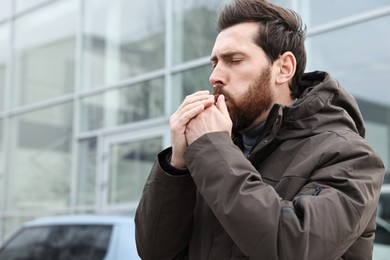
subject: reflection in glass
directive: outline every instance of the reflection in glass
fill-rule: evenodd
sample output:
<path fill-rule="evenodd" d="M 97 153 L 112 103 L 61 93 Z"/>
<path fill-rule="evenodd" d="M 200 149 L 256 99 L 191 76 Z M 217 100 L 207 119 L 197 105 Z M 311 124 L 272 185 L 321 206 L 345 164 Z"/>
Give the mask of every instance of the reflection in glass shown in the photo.
<path fill-rule="evenodd" d="M 3 142 L 3 121 L 4 120 L 0 119 L 0 209 L 3 209 L 4 207 L 4 194 L 5 196 L 4 189 L 4 184 L 3 186 L 5 167 L 5 159 L 4 157 L 5 155 L 3 151 L 4 151 Z M 1 242 L 1 237 L 0 240 Z M 1 231 L 0 233 L 1 235 Z"/>
<path fill-rule="evenodd" d="M 390 165 L 390 105 L 386 105 L 368 101 L 366 100 L 357 99 L 358 104 L 363 116 L 365 122 L 366 130 L 366 139 L 376 150 L 380 154 L 385 166 L 385 170 L 389 169 Z"/>
<path fill-rule="evenodd" d="M 389 189 L 384 189 L 380 196 L 377 208 L 377 217 L 389 223 L 390 223 L 390 194 L 388 190 Z M 386 186 L 388 186 L 388 182 L 386 180 L 390 174 L 386 175 L 385 174 L 385 179 L 383 184 Z M 389 239 L 390 237 L 390 236 L 388 237 Z"/>
<path fill-rule="evenodd" d="M 3 160 L 3 119 L 0 119 L 0 172 L 2 172 L 4 164 L 2 158 Z"/>
<path fill-rule="evenodd" d="M 291 9 L 292 7 L 292 0 L 270 0 L 271 3 Z"/>
<path fill-rule="evenodd" d="M 7 25 L 3 25 L 1 26 L 0 27 L 0 77 L 0 111 L 4 110 L 5 89 L 6 84 L 7 66 L 8 61 L 7 63 L 8 58 L 7 55 L 10 51 L 9 42 L 10 39 L 9 34 L 9 26 Z"/>
<path fill-rule="evenodd" d="M 109 203 L 113 204 L 125 202 L 136 202 L 140 199 L 144 185 L 148 176 L 156 155 L 162 148 L 162 138 L 160 137 L 144 140 L 125 143 L 116 144 L 110 147 L 109 183 Z"/>
<path fill-rule="evenodd" d="M 50 0 L 15 0 L 15 7 L 17 12 L 19 12 L 36 6 L 44 2 L 52 1 Z"/>
<path fill-rule="evenodd" d="M 159 117 L 164 115 L 164 82 L 162 78 L 148 81 L 123 88 L 107 91 L 106 93 L 86 98 L 82 102 L 82 111 L 80 123 L 81 125 L 81 130 L 93 130 L 106 127 L 110 127 L 153 118 Z"/>
<path fill-rule="evenodd" d="M 175 74 L 173 78 L 173 101 L 171 109 L 174 112 L 182 102 L 186 96 L 200 90 L 208 90 L 212 91 L 212 89 L 209 80 L 210 75 L 211 71 L 211 65 L 207 65 L 182 72 Z"/>
<path fill-rule="evenodd" d="M 21 216 L 19 217 L 7 217 L 3 219 L 2 242 L 3 241 L 4 241 L 18 229 L 24 222 L 34 219 L 34 217 L 25 217 Z"/>
<path fill-rule="evenodd" d="M 96 171 L 97 141 L 96 137 L 91 139 L 81 140 L 79 143 L 78 169 L 77 175 L 78 177 L 77 184 L 77 205 L 89 205 L 94 204 L 95 200 L 96 178 Z"/>
<path fill-rule="evenodd" d="M 390 35 L 388 32 L 388 25 L 390 22 L 390 16 L 384 17 L 358 24 L 311 37 L 308 39 L 310 46 L 308 58 L 313 57 L 309 60 L 310 68 L 307 70 L 316 70 L 318 69 L 328 71 L 340 81 L 341 85 L 347 89 L 358 99 L 367 123 L 367 138 L 383 159 L 386 165 L 389 165 L 389 152 L 388 129 L 390 125 L 389 119 L 377 120 L 378 115 L 388 115 L 390 95 L 390 52 L 386 51 L 390 45 Z M 371 103 L 376 106 L 366 106 Z"/>
<path fill-rule="evenodd" d="M 10 140 L 11 152 L 9 163 L 10 167 L 6 182 L 8 187 L 6 199 L 6 206 L 7 210 L 20 209 L 45 208 L 61 208 L 67 206 L 69 202 L 69 191 L 72 162 L 71 158 L 72 130 L 72 118 L 73 108 L 72 103 L 67 103 L 35 111 L 11 118 Z"/>
<path fill-rule="evenodd" d="M 77 26 L 76 20 L 78 4 L 78 0 L 70 0 L 68 1 L 58 1 L 44 8 L 26 15 L 17 20 L 15 24 L 15 68 L 13 80 L 15 85 L 13 96 L 13 105 L 23 105 L 66 94 L 72 92 L 74 88 L 75 62 L 75 34 Z"/>
<path fill-rule="evenodd" d="M 83 87 L 87 89 L 99 86 L 115 83 L 126 78 L 153 70 L 163 68 L 164 64 L 165 32 L 165 13 L 164 0 L 155 0 L 133 1 L 120 0 L 116 1 L 94 0 L 85 0 L 86 11 L 84 25 L 84 42 Z"/>
<path fill-rule="evenodd" d="M 366 138 L 368 142 L 372 145 L 381 156 L 383 160 L 385 165 L 385 169 L 389 169 L 390 163 L 390 130 L 389 132 L 390 119 L 387 125 L 371 122 L 368 120 L 366 120 L 365 123 L 367 129 L 366 134 Z M 389 106 L 386 112 L 390 113 L 390 108 Z"/>
<path fill-rule="evenodd" d="M 98 260 L 104 260 L 109 246 L 112 230 L 112 225 L 74 225 L 52 225 L 22 228 L 2 249 L 0 253 L 0 259 L 8 259 L 12 260 L 21 259 L 43 259 L 62 260 L 60 259 L 85 260 L 91 259 Z"/>
<path fill-rule="evenodd" d="M 388 24 L 390 24 L 390 16 L 376 19 L 319 35 L 313 36 L 308 39 L 310 46 L 308 57 L 310 66 L 307 70 L 325 70 L 331 72 L 342 84 L 346 88 L 355 96 L 363 100 L 369 100 L 386 105 L 389 105 L 390 95 L 390 90 L 389 86 L 390 78 L 390 51 L 387 51 L 390 45 L 390 35 L 388 32 Z"/>
<path fill-rule="evenodd" d="M 175 64 L 210 55 L 217 33 L 215 23 L 216 25 L 217 10 L 222 4 L 228 2 L 227 0 L 190 0 L 186 1 L 178 0 L 174 0 L 173 3 L 174 10 L 173 23 L 173 61 Z"/>
<path fill-rule="evenodd" d="M 11 0 L 1 0 L 0 3 L 0 21 L 9 17 L 11 13 Z"/>
<path fill-rule="evenodd" d="M 362 0 L 345 0 L 341 1 L 337 0 L 318 0 L 314 1 L 310 0 L 298 0 L 299 8 L 298 12 L 302 15 L 304 21 L 307 25 L 311 26 L 319 25 L 323 23 L 329 23 L 333 22 L 338 19 L 343 19 L 349 16 L 357 15 L 361 13 L 367 12 L 384 7 L 389 6 L 389 0 L 376 0 L 372 1 Z"/>

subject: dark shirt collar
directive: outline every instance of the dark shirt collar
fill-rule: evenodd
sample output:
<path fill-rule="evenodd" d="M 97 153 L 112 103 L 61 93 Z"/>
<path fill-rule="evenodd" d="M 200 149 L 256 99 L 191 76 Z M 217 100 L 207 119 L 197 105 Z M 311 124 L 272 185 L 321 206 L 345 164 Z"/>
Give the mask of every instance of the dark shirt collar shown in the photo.
<path fill-rule="evenodd" d="M 252 150 L 257 144 L 259 141 L 259 137 L 264 127 L 265 123 L 265 121 L 248 131 L 244 132 L 241 132 L 243 143 L 243 152 L 246 157 L 249 155 Z"/>

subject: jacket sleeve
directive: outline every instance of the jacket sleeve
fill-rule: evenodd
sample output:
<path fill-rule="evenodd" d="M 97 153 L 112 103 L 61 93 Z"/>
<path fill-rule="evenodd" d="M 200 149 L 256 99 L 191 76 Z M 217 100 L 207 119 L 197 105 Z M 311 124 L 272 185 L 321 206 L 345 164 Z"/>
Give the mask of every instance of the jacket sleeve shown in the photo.
<path fill-rule="evenodd" d="M 339 259 L 344 253 L 363 232 L 374 214 L 384 173 L 383 164 L 363 139 L 346 140 L 342 137 L 333 142 L 332 152 L 324 152 L 307 182 L 292 201 L 283 200 L 271 186 L 263 182 L 259 173 L 232 142 L 227 133 L 209 133 L 196 140 L 185 153 L 185 160 L 198 189 L 223 227 L 244 255 L 252 259 L 321 259 L 325 256 L 329 259 Z M 322 189 L 318 195 L 315 191 L 318 187 Z M 360 149 L 352 149 L 355 144 Z"/>
<path fill-rule="evenodd" d="M 195 185 L 190 175 L 172 175 L 165 172 L 161 166 L 170 150 L 169 148 L 159 154 L 145 185 L 142 197 L 138 206 L 135 217 L 136 231 L 136 241 L 138 253 L 143 260 L 160 259 L 158 260 L 184 259 L 188 245 L 192 230 L 192 216 L 195 203 Z"/>

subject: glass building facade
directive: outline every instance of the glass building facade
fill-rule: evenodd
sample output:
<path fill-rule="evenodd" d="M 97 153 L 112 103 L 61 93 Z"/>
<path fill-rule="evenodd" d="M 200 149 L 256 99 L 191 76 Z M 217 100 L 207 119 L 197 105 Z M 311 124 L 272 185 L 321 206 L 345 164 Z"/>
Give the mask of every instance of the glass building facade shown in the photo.
<path fill-rule="evenodd" d="M 209 76 L 211 69 L 209 57 L 216 36 L 215 21 L 218 8 L 228 0 L 148 0 L 140 1 L 118 0 L 114 1 L 94 0 L 0 0 L 0 242 L 24 221 L 44 216 L 86 212 L 132 214 L 136 207 L 155 156 L 161 149 L 169 146 L 169 118 L 186 95 L 201 89 L 210 89 Z M 315 0 L 280 0 L 273 2 L 295 10 L 301 14 L 308 28 L 307 41 L 308 63 L 307 70 L 326 70 L 335 76 L 357 99 L 366 123 L 368 141 L 380 153 L 388 169 L 390 161 L 390 32 L 388 28 L 390 21 L 390 3 L 386 0 Z"/>

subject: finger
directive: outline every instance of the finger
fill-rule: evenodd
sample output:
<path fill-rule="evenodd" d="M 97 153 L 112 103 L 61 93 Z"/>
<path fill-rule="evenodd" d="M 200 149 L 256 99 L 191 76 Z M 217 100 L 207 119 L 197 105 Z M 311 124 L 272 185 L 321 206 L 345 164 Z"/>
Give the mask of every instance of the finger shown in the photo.
<path fill-rule="evenodd" d="M 179 118 L 185 113 L 194 108 L 198 106 L 203 105 L 203 109 L 210 106 L 214 103 L 214 99 L 213 95 L 209 95 L 206 97 L 200 97 L 193 99 L 191 102 L 185 103 L 184 102 L 172 116 L 173 120 L 175 120 L 175 118 Z"/>
<path fill-rule="evenodd" d="M 223 94 L 221 94 L 220 96 L 219 94 L 216 105 L 219 111 L 226 116 L 230 117 L 229 116 L 229 114 L 228 109 L 226 105 L 225 98 Z"/>
<path fill-rule="evenodd" d="M 171 120 L 171 126 L 172 124 L 176 124 L 179 126 L 185 126 L 191 119 L 195 117 L 199 114 L 205 109 L 205 105 L 201 102 L 197 102 L 189 105 L 172 115 Z"/>
<path fill-rule="evenodd" d="M 212 96 L 208 90 L 204 90 L 206 91 L 199 91 L 185 97 L 185 98 L 181 104 L 178 109 L 179 110 L 185 106 L 189 104 L 203 100 L 208 99 Z"/>

